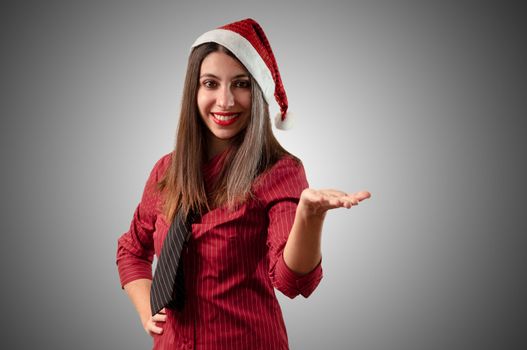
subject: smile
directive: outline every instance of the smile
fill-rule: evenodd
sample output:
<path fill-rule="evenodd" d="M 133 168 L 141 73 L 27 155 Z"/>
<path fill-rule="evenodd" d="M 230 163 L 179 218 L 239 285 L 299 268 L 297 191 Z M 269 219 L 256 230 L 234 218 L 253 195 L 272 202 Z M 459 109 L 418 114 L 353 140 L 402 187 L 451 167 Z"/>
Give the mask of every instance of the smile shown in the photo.
<path fill-rule="evenodd" d="M 211 113 L 212 118 L 214 122 L 222 126 L 227 126 L 234 123 L 237 120 L 240 115 L 240 113 Z"/>

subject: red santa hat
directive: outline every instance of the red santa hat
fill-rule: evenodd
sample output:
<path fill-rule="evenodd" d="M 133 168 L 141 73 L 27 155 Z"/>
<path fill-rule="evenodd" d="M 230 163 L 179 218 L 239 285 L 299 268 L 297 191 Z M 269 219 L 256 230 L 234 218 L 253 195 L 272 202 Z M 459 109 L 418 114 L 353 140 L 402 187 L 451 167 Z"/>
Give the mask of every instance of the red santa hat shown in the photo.
<path fill-rule="evenodd" d="M 249 72 L 257 82 L 261 89 L 269 106 L 274 97 L 280 109 L 280 111 L 275 118 L 275 126 L 279 129 L 286 130 L 292 126 L 292 121 L 290 113 L 287 113 L 288 106 L 288 102 L 276 61 L 268 40 L 262 28 L 255 20 L 249 18 L 243 20 L 231 23 L 205 33 L 198 37 L 192 45 L 192 48 L 207 42 L 214 42 L 223 46 L 233 53 Z"/>

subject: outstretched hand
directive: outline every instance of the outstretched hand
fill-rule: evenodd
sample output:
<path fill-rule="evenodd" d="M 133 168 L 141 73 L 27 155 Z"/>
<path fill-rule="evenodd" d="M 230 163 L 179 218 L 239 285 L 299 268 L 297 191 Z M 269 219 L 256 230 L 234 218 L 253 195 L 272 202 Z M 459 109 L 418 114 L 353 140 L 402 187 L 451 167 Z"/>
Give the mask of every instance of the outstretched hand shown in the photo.
<path fill-rule="evenodd" d="M 330 189 L 317 190 L 310 188 L 306 188 L 301 194 L 297 208 L 294 222 L 283 253 L 284 260 L 286 264 L 290 269 L 298 274 L 305 275 L 314 269 L 321 259 L 321 240 L 322 228 L 326 212 L 331 209 L 340 208 L 349 208 L 372 196 L 369 191 L 363 191 L 352 193 L 346 193 L 340 190 Z"/>
<path fill-rule="evenodd" d="M 362 201 L 371 197 L 370 191 L 361 191 L 353 193 L 346 193 L 342 191 L 333 189 L 323 189 L 319 190 L 308 188 L 302 192 L 300 199 L 299 205 L 304 211 L 305 215 L 310 216 L 316 216 L 323 217 L 328 210 L 338 208 L 350 208 L 357 205 Z"/>

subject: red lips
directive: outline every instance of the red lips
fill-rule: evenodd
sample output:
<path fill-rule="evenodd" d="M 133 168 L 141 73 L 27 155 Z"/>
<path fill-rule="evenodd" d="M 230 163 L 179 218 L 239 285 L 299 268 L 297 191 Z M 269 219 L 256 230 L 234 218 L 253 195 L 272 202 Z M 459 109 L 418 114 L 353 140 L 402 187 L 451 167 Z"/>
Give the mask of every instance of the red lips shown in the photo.
<path fill-rule="evenodd" d="M 217 124 L 223 126 L 227 126 L 233 124 L 237 120 L 241 113 L 227 112 L 211 112 L 210 114 L 211 116 L 213 121 Z"/>
<path fill-rule="evenodd" d="M 232 124 L 237 121 L 241 113 L 225 112 L 215 112 L 210 114 L 212 118 L 215 123 L 221 126 L 227 126 Z M 221 119 L 217 119 L 219 118 L 216 116 L 219 116 L 224 117 Z M 228 118 L 229 119 L 223 119 L 224 118 Z"/>

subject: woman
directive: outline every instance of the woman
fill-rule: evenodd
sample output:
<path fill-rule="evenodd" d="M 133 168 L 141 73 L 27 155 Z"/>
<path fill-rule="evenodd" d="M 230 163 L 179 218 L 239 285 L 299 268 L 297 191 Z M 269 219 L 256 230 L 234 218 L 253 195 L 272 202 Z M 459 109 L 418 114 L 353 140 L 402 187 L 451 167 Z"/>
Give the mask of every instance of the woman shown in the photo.
<path fill-rule="evenodd" d="M 118 241 L 117 262 L 122 286 L 137 309 L 145 330 L 154 338 L 154 349 L 289 349 L 286 331 L 274 287 L 292 299 L 299 294 L 308 297 L 317 286 L 322 277 L 320 241 L 322 226 L 327 210 L 341 207 L 350 208 L 371 195 L 366 191 L 349 194 L 335 190 L 309 190 L 302 163 L 282 148 L 272 133 L 268 105 L 274 98 L 282 110 L 277 119 L 277 126 L 286 127 L 288 123 L 287 100 L 271 48 L 261 27 L 252 18 L 232 23 L 204 34 L 196 40 L 189 58 L 175 149 L 157 162 L 151 173 L 129 229 Z M 179 218 L 191 219 L 181 253 L 169 250 L 166 237 L 175 232 Z M 160 275 L 161 261 L 168 256 L 178 269 L 179 281 L 166 283 Z M 157 290 L 168 284 L 170 289 L 185 290 L 171 295 L 170 305 L 159 310 L 165 303 L 157 303 Z M 160 258 L 152 286 L 152 263 L 154 253 Z"/>

